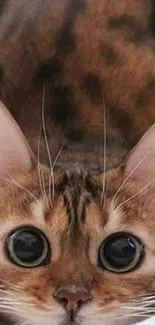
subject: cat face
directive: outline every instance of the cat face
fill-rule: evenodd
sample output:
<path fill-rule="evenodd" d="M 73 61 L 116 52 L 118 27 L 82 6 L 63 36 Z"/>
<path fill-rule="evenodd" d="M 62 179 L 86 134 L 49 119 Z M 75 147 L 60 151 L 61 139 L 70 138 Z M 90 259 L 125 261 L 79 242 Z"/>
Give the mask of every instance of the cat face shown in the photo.
<path fill-rule="evenodd" d="M 154 300 L 155 284 L 154 272 L 155 266 L 155 240 L 154 235 L 155 229 L 154 212 L 155 208 L 154 191 L 155 168 L 154 164 L 155 140 L 155 127 L 153 126 L 121 165 L 117 169 L 106 172 L 106 190 L 103 194 L 103 175 L 97 176 L 77 166 L 61 174 L 53 171 L 41 165 L 33 155 L 20 130 L 2 104 L 0 108 L 0 191 L 1 195 L 0 212 L 0 307 L 1 315 L 10 322 L 31 325 L 94 325 L 131 325 L 151 314 Z"/>

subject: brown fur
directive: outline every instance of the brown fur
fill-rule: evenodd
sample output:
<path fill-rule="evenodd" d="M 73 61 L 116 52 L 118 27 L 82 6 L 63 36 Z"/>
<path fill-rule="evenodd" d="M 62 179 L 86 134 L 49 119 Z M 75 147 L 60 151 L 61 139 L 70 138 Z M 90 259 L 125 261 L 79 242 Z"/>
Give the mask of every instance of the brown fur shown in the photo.
<path fill-rule="evenodd" d="M 1 11 L 0 39 L 1 45 L 0 61 L 1 73 L 1 97 L 20 125 L 35 153 L 37 153 L 38 139 L 41 122 L 41 108 L 43 85 L 46 85 L 45 104 L 46 127 L 52 156 L 54 158 L 62 143 L 62 138 L 66 137 L 66 144 L 60 160 L 61 168 L 77 160 L 91 166 L 99 166 L 100 160 L 100 149 L 103 137 L 103 100 L 106 107 L 108 141 L 107 156 L 108 167 L 116 166 L 127 152 L 155 120 L 155 112 L 154 108 L 155 100 L 155 77 L 154 64 L 155 56 L 154 23 L 153 19 L 154 7 L 152 0 L 143 0 L 133 1 L 129 0 L 116 2 L 111 0 L 84 0 L 72 1 L 66 0 L 62 2 L 33 0 L 29 3 L 16 0 L 4 1 Z M 48 161 L 43 135 L 42 137 L 40 155 L 42 161 Z"/>
<path fill-rule="evenodd" d="M 24 296 L 24 305 L 20 307 L 23 311 L 29 304 L 33 303 L 35 308 L 39 309 L 45 313 L 54 304 L 55 311 L 57 308 L 52 298 L 58 286 L 71 283 L 77 286 L 81 285 L 90 287 L 92 294 L 91 309 L 94 304 L 103 309 L 102 315 L 111 315 L 117 311 L 121 313 L 121 305 L 131 299 L 135 300 L 146 295 L 154 293 L 155 288 L 154 279 L 154 267 L 155 263 L 154 250 L 154 205 L 153 201 L 154 195 L 154 187 L 152 190 L 148 189 L 138 197 L 130 202 L 125 204 L 121 211 L 116 215 L 114 224 L 115 207 L 112 218 L 110 204 L 117 188 L 113 185 L 114 180 L 118 186 L 121 180 L 119 169 L 111 173 L 107 174 L 107 182 L 109 185 L 107 189 L 106 206 L 103 212 L 100 203 L 100 195 L 94 196 L 94 192 L 89 191 L 90 201 L 86 206 L 86 216 L 83 224 L 79 218 L 78 225 L 76 219 L 73 219 L 71 224 L 67 213 L 66 206 L 63 202 L 64 193 L 70 191 L 70 181 L 64 176 L 55 175 L 57 180 L 55 186 L 55 201 L 53 207 L 47 210 L 43 202 L 38 177 L 38 171 L 35 169 L 28 172 L 17 176 L 13 175 L 17 183 L 23 186 L 22 190 L 16 185 L 5 181 L 2 188 L 0 212 L 1 218 L 1 232 L 0 236 L 1 248 L 1 255 L 0 278 L 5 290 L 11 290 L 13 299 L 17 300 Z M 10 263 L 7 259 L 2 249 L 6 237 L 11 230 L 23 225 L 32 225 L 42 230 L 46 235 L 52 248 L 52 258 L 48 267 L 40 267 L 33 269 L 24 269 Z M 97 267 L 97 252 L 99 247 L 103 240 L 110 234 L 118 231 L 124 231 L 135 235 L 140 238 L 145 243 L 146 249 L 146 255 L 142 265 L 136 271 L 123 274 L 112 273 Z M 120 192 L 117 199 L 117 205 L 136 193 L 142 187 L 136 182 L 131 180 L 127 184 Z M 43 213 L 40 219 L 39 207 L 37 216 L 32 208 L 32 204 L 39 205 L 36 201 L 32 199 L 30 194 L 25 192 L 24 188 L 31 191 L 34 196 L 41 201 L 44 206 Z M 43 168 L 42 171 L 45 180 L 46 190 L 48 188 L 50 172 Z M 100 192 L 102 187 L 99 178 L 96 184 Z M 33 324 L 40 322 L 39 318 L 32 319 Z M 84 195 L 85 189 L 83 184 L 81 188 L 81 195 Z M 16 294 L 16 289 L 12 288 L 13 283 L 19 287 Z M 63 191 L 61 185 L 64 177 Z M 127 322 L 131 325 L 132 318 Z M 83 170 L 80 175 L 83 179 Z M 18 312 L 16 312 L 17 316 L 17 320 L 19 317 Z M 73 171 L 74 175 L 76 175 L 76 170 Z M 111 323 L 115 325 L 115 320 Z M 76 227 L 73 226 L 75 221 Z"/>
<path fill-rule="evenodd" d="M 154 295 L 155 288 L 154 277 L 155 256 L 154 241 L 154 177 L 155 173 L 154 168 L 154 139 L 155 126 L 153 126 L 122 164 L 117 169 L 111 170 L 106 174 L 106 189 L 103 205 L 101 201 L 103 175 L 95 176 L 90 172 L 75 166 L 62 173 L 54 173 L 54 183 L 49 187 L 51 174 L 51 170 L 42 165 L 38 164 L 22 137 L 21 148 L 17 147 L 17 155 L 25 146 L 25 157 L 30 154 L 32 163 L 27 167 L 19 160 L 18 167 L 13 155 L 7 166 L 8 154 L 8 149 L 6 145 L 1 147 L 0 154 L 5 160 L 1 164 L 1 170 L 5 174 L 8 168 L 9 177 L 1 177 L 0 186 L 1 199 L 0 210 L 0 278 L 1 282 L 0 309 L 3 316 L 6 306 L 8 312 L 7 319 L 13 322 L 18 321 L 28 321 L 28 324 L 49 324 L 50 319 L 48 313 L 51 312 L 52 324 L 76 324 L 76 317 L 72 323 L 70 317 L 61 307 L 55 297 L 58 288 L 73 285 L 77 288 L 88 288 L 90 295 L 90 299 L 78 312 L 77 319 L 80 324 L 91 324 L 95 321 L 99 324 L 132 324 L 138 319 L 133 316 L 135 308 L 128 316 L 128 307 L 143 301 L 149 295 Z M 6 240 L 11 232 L 20 227 L 32 226 L 41 230 L 48 239 L 51 251 L 51 257 L 46 266 L 40 266 L 36 268 L 24 268 L 14 264 L 9 258 L 6 252 Z M 137 236 L 144 246 L 145 254 L 138 268 L 126 273 L 111 272 L 101 267 L 98 263 L 98 251 L 101 244 L 108 236 L 118 232 L 123 232 Z M 12 135 L 12 128 L 21 136 L 14 122 L 2 106 L 0 122 L 5 124 L 6 135 L 3 139 L 4 143 L 9 139 L 8 129 Z M 144 163 L 136 160 L 142 153 L 145 157 Z M 50 200 L 54 185 L 54 199 Z M 39 175 L 42 175 L 43 186 Z M 152 305 L 151 299 L 147 306 Z M 140 311 L 138 317 L 142 317 Z"/>
<path fill-rule="evenodd" d="M 65 145 L 56 164 L 57 170 L 54 174 L 54 185 L 50 170 L 33 157 L 23 139 L 20 149 L 14 142 L 12 155 L 8 156 L 8 140 L 10 127 L 16 129 L 9 116 L 5 137 L 0 133 L 0 174 L 2 174 L 0 182 L 0 279 L 1 283 L 0 300 L 0 312 L 5 319 L 14 324 L 19 321 L 31 325 L 93 325 L 131 325 L 144 316 L 137 310 L 138 318 L 134 317 L 135 309 L 131 310 L 124 307 L 138 307 L 139 301 L 144 308 L 143 300 L 149 295 L 153 297 L 147 308 L 153 307 L 155 287 L 154 274 L 155 263 L 154 220 L 154 158 L 155 147 L 152 137 L 142 141 L 142 149 L 135 148 L 122 165 L 118 165 L 126 153 L 155 121 L 155 73 L 154 6 L 152 0 L 120 0 L 80 0 L 76 1 L 42 0 L 25 1 L 17 0 L 3 0 L 0 9 L 0 41 L 1 45 L 0 60 L 0 84 L 1 98 L 20 126 L 36 155 L 38 154 L 39 134 L 43 121 L 42 115 L 44 108 L 47 137 L 53 161 L 65 138 Z M 5 242 L 11 231 L 19 227 L 31 225 L 41 230 L 47 236 L 52 254 L 48 265 L 28 269 L 17 266 L 10 261 L 6 253 Z M 145 254 L 141 264 L 131 272 L 119 274 L 107 271 L 98 265 L 98 253 L 100 245 L 107 237 L 116 232 L 126 232 L 137 236 L 144 245 Z M 70 316 L 55 298 L 58 288 L 72 286 L 85 288 L 92 299 L 81 308 L 77 317 Z M 96 171 L 100 172 L 101 149 L 104 136 L 104 104 L 106 112 L 107 138 L 107 169 L 118 166 L 106 173 L 106 190 L 103 194 L 103 175 L 96 175 Z M 44 135 L 42 131 L 40 147 L 40 160 L 48 164 L 48 157 Z M 132 174 L 135 167 L 148 149 L 150 155 L 138 169 Z M 15 147 L 20 157 L 14 161 Z M 54 197 L 51 203 L 52 184 L 55 190 Z M 21 147 L 27 148 L 22 160 Z M 75 166 L 74 162 L 82 162 L 82 167 Z M 27 166 L 22 165 L 28 156 Z M 43 89 L 45 93 L 45 103 L 43 103 Z M 0 131 L 3 124 L 0 117 Z M 105 199 L 101 202 L 102 193 Z M 3 298 L 7 300 L 5 307 Z M 33 162 L 29 165 L 30 157 Z M 153 142 L 152 148 L 148 145 Z"/>

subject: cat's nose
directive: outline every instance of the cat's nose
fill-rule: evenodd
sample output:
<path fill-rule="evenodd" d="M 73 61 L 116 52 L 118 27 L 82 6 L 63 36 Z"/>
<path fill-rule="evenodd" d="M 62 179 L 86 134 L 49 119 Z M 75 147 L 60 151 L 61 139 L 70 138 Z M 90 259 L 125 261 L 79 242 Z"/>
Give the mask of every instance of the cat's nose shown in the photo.
<path fill-rule="evenodd" d="M 65 286 L 59 287 L 55 295 L 56 300 L 68 311 L 77 311 L 78 308 L 82 306 L 81 305 L 87 302 L 92 299 L 91 298 L 90 292 L 87 288 L 83 287 L 79 287 L 75 285 L 67 285 L 69 286 Z"/>

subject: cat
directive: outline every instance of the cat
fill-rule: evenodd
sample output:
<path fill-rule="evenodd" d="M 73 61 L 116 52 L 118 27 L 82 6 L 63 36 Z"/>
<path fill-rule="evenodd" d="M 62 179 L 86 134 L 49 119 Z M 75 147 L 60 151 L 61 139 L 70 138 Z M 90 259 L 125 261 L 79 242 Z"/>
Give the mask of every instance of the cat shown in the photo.
<path fill-rule="evenodd" d="M 155 295 L 155 279 L 154 275 L 155 261 L 155 241 L 154 237 L 155 225 L 154 213 L 155 203 L 154 197 L 155 175 L 155 125 L 153 125 L 118 167 L 109 171 L 104 175 L 95 174 L 83 167 L 76 164 L 65 171 L 55 171 L 39 163 L 39 157 L 35 157 L 20 129 L 3 104 L 1 102 L 0 109 L 0 235 L 0 308 L 2 320 L 14 324 L 41 325 L 77 325 L 107 325 L 132 325 L 148 317 L 153 316 Z"/>
<path fill-rule="evenodd" d="M 14 117 L 16 123 L 1 103 L 0 110 L 0 188 L 1 195 L 0 212 L 1 219 L 0 236 L 2 244 L 0 248 L 1 312 L 1 322 L 26 325 L 92 325 L 132 325 L 152 315 L 154 311 L 154 194 L 154 148 L 155 126 L 150 128 L 155 121 L 155 72 L 154 68 L 155 56 L 155 5 L 153 0 L 62 0 L 34 0 L 30 1 L 12 0 L 0 0 L 0 97 Z M 123 251 L 113 254 L 118 248 L 118 241 L 126 249 L 130 258 L 135 257 L 127 266 L 120 270 L 115 255 L 120 256 L 122 264 L 127 262 L 122 255 Z M 143 321 L 152 324 L 154 318 Z M 99 152 L 104 142 L 104 153 Z M 33 254 L 42 254 L 34 260 Z M 104 163 L 100 162 L 103 155 Z M 133 148 L 141 137 L 140 142 Z"/>

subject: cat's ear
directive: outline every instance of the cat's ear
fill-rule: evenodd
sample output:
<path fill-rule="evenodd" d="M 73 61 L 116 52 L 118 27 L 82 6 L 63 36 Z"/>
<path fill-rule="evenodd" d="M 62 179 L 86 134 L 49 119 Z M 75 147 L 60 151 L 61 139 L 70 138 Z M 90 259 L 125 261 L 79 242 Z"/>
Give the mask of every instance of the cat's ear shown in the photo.
<path fill-rule="evenodd" d="M 30 169 L 32 165 L 33 157 L 33 155 L 30 148 L 17 124 L 3 104 L 0 101 L 0 177 L 8 176 L 13 171 L 19 171 L 23 169 Z"/>
<path fill-rule="evenodd" d="M 125 160 L 124 164 L 125 168 L 125 176 L 131 175 L 130 178 L 149 182 L 155 177 L 155 124 L 153 124 L 153 125 L 144 135 L 135 147 L 134 147 Z"/>

